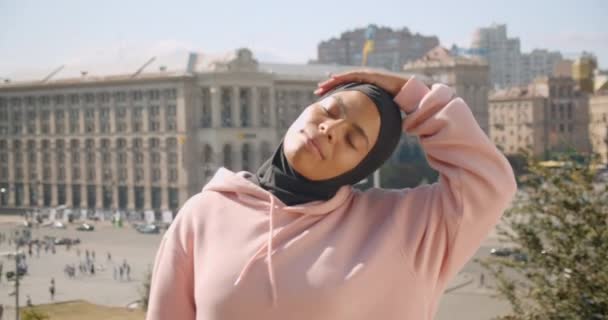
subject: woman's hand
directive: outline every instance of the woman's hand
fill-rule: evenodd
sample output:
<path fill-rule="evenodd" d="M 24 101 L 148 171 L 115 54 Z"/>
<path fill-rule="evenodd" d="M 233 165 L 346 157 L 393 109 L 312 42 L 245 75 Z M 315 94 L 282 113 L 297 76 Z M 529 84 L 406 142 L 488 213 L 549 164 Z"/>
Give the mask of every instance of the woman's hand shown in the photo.
<path fill-rule="evenodd" d="M 385 90 L 394 97 L 408 80 L 408 79 L 394 74 L 369 70 L 365 69 L 361 69 L 336 75 L 333 75 L 327 80 L 318 84 L 318 88 L 313 92 L 317 95 L 321 96 L 335 87 L 341 84 L 351 82 L 359 82 L 373 84 Z"/>

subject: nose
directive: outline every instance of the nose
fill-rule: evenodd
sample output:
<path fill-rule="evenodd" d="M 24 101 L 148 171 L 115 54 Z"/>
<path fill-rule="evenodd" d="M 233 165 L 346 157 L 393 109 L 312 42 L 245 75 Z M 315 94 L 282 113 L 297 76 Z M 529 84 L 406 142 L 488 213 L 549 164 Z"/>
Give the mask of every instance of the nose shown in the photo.
<path fill-rule="evenodd" d="M 348 125 L 346 119 L 329 119 L 319 124 L 319 131 L 327 136 L 330 143 L 335 143 L 339 137 L 343 136 Z"/>

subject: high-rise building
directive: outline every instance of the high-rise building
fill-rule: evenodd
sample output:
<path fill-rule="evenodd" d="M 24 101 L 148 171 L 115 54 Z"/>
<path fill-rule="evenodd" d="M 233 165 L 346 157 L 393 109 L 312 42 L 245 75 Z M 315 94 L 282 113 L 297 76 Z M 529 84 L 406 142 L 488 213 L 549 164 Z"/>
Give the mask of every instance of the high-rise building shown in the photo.
<path fill-rule="evenodd" d="M 535 155 L 544 157 L 553 152 L 560 152 L 573 149 L 582 152 L 590 152 L 589 131 L 589 119 L 588 98 L 586 94 L 577 90 L 575 81 L 570 78 L 546 77 L 536 79 L 534 83 L 524 87 L 514 87 L 497 91 L 490 96 L 490 136 L 494 143 L 507 154 L 516 154 L 522 149 L 526 149 Z"/>
<path fill-rule="evenodd" d="M 422 58 L 404 65 L 403 71 L 409 73 L 424 75 L 436 82 L 443 83 L 450 86 L 455 89 L 457 95 L 463 98 L 468 104 L 481 128 L 488 134 L 488 94 L 490 86 L 489 77 L 489 69 L 487 63 L 479 59 L 462 57 L 452 55 L 448 49 L 438 46 L 425 54 Z"/>
<path fill-rule="evenodd" d="M 366 66 L 386 69 L 396 71 L 400 71 L 402 66 L 406 63 L 420 58 L 427 52 L 438 45 L 440 40 L 435 36 L 424 36 L 417 33 L 413 34 L 406 28 L 399 30 L 395 30 L 385 27 L 376 27 L 372 25 L 371 27 L 375 28 L 374 39 L 374 47 L 368 57 Z M 333 38 L 329 40 L 321 42 L 318 46 L 318 58 L 316 62 L 322 64 L 331 64 L 361 66 L 363 58 L 363 50 L 366 39 L 366 34 L 367 28 L 361 28 L 342 33 L 339 38 Z"/>
<path fill-rule="evenodd" d="M 490 81 L 495 88 L 507 88 L 529 84 L 537 77 L 551 76 L 555 75 L 556 69 L 562 60 L 562 56 L 559 52 L 542 49 L 536 49 L 529 53 L 522 53 L 520 47 L 520 39 L 516 37 L 510 39 L 507 35 L 507 28 L 505 24 L 495 25 L 485 28 L 480 28 L 475 31 L 471 45 L 472 52 L 476 52 L 488 62 L 490 70 Z"/>
<path fill-rule="evenodd" d="M 556 68 L 562 60 L 562 56 L 560 52 L 554 51 L 550 51 L 543 49 L 536 49 L 532 51 L 533 52 L 521 54 L 520 77 L 520 84 L 524 85 L 530 83 L 538 77 L 553 75 L 556 70 Z"/>
<path fill-rule="evenodd" d="M 504 88 L 520 85 L 520 64 L 521 60 L 520 43 L 519 38 L 507 38 L 507 26 L 503 24 L 501 25 L 493 25 L 487 28 L 481 28 L 475 31 L 471 45 L 472 48 L 484 53 L 484 58 L 488 61 L 491 82 L 495 87 Z"/>
<path fill-rule="evenodd" d="M 590 94 L 594 92 L 594 83 L 595 71 L 597 68 L 597 60 L 595 56 L 591 53 L 583 52 L 583 54 L 574 61 L 572 68 L 572 75 L 577 84 L 581 90 L 585 92 Z"/>

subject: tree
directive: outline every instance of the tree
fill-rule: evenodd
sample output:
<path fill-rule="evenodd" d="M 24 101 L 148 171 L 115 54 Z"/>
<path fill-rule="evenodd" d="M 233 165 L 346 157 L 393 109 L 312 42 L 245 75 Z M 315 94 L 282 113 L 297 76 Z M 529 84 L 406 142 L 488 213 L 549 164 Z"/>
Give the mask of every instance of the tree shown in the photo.
<path fill-rule="evenodd" d="M 520 191 L 511 209 L 507 210 L 498 234 L 517 253 L 510 257 L 489 257 L 480 261 L 495 279 L 499 296 L 507 299 L 512 307 L 512 314 L 502 318 L 515 320 L 534 319 L 608 319 L 608 182 L 597 181 L 594 160 L 587 158 L 582 161 L 580 155 L 565 157 L 549 166 L 528 157 L 527 173 L 520 177 Z"/>
<path fill-rule="evenodd" d="M 36 309 L 32 308 L 28 308 L 21 311 L 21 317 L 19 317 L 23 320 L 46 320 L 51 318 L 48 315 L 36 310 Z"/>

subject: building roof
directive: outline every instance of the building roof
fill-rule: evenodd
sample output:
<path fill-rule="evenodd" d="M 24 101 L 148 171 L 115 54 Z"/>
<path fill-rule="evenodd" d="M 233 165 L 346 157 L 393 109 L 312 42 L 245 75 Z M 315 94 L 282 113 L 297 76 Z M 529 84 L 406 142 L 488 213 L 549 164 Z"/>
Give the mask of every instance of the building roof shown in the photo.
<path fill-rule="evenodd" d="M 190 52 L 177 52 L 169 55 L 146 57 L 139 60 L 122 61 L 118 63 L 103 63 L 92 65 L 63 65 L 51 71 L 36 71 L 24 73 L 0 83 L 0 89 L 19 89 L 27 87 L 53 87 L 73 85 L 87 85 L 131 82 L 135 81 L 168 80 L 212 73 L 231 72 L 259 72 L 272 74 L 278 76 L 280 80 L 317 81 L 326 77 L 331 73 L 338 73 L 359 68 L 359 66 L 350 66 L 323 64 L 292 64 L 265 62 L 259 64 L 249 49 L 242 48 L 225 53 L 213 54 Z M 403 76 L 412 76 L 404 73 Z M 426 77 L 421 77 L 424 82 Z"/>
<path fill-rule="evenodd" d="M 432 67 L 464 65 L 477 66 L 487 66 L 487 63 L 479 58 L 454 55 L 451 51 L 441 46 L 437 46 L 426 53 L 422 58 L 406 64 L 404 67 L 405 70 L 414 68 L 425 67 Z"/>
<path fill-rule="evenodd" d="M 547 96 L 540 90 L 536 87 L 538 86 L 530 85 L 528 86 L 518 87 L 514 87 L 498 90 L 492 93 L 489 98 L 490 101 L 503 100 L 525 99 L 540 98 L 544 98 Z"/>

